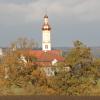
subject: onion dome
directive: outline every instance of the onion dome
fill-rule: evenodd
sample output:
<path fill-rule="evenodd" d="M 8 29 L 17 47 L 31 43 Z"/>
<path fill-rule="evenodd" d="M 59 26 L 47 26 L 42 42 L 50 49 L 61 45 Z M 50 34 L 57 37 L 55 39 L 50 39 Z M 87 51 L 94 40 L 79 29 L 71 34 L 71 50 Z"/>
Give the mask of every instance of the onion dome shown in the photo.
<path fill-rule="evenodd" d="M 44 23 L 42 27 L 42 30 L 51 30 L 51 28 L 48 22 L 48 16 L 46 14 L 44 17 Z"/>
<path fill-rule="evenodd" d="M 47 14 L 46 16 L 45 14 L 44 18 L 48 18 Z"/>
<path fill-rule="evenodd" d="M 44 25 L 46 24 L 44 24 L 42 27 L 42 30 L 51 30 L 51 28 L 49 24 Z"/>

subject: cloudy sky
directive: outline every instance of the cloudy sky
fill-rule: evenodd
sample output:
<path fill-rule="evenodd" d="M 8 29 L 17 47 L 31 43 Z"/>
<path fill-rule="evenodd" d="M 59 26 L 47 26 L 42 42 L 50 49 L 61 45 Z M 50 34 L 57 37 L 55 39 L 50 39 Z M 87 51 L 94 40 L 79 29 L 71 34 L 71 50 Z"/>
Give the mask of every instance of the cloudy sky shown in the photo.
<path fill-rule="evenodd" d="M 47 8 L 47 12 L 49 17 L 49 21 L 52 28 L 51 36 L 52 38 L 52 47 L 57 46 L 61 47 L 66 46 L 72 46 L 74 40 L 80 40 L 89 46 L 100 46 L 100 0 L 0 0 L 0 47 L 4 47 L 10 44 L 10 42 L 11 42 L 20 37 L 25 37 L 32 38 L 39 43 L 40 46 L 41 44 L 41 40 L 42 36 L 41 27 L 43 21 L 43 17 Z"/>

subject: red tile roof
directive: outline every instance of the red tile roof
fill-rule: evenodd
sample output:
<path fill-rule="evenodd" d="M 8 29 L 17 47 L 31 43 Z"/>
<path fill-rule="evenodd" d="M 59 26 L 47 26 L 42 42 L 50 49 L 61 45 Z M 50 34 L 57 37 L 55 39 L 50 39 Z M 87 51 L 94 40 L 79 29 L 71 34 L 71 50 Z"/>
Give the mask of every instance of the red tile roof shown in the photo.
<path fill-rule="evenodd" d="M 64 61 L 64 57 L 61 56 L 61 52 L 62 54 L 61 50 L 52 50 L 45 52 L 41 50 L 31 50 L 30 49 L 29 54 L 32 55 L 37 58 L 38 61 L 43 61 L 41 62 L 50 61 L 50 62 L 53 61 L 55 59 L 59 61 Z"/>
<path fill-rule="evenodd" d="M 41 50 L 24 50 L 26 51 L 22 51 L 21 54 L 23 54 L 27 56 L 28 54 L 28 56 L 32 56 L 36 58 L 37 60 L 32 62 L 32 64 L 36 65 L 40 65 L 44 66 L 51 65 L 53 60 L 55 59 L 59 62 L 64 62 L 64 57 L 62 55 L 62 51 L 60 50 L 51 50 L 46 52 Z"/>

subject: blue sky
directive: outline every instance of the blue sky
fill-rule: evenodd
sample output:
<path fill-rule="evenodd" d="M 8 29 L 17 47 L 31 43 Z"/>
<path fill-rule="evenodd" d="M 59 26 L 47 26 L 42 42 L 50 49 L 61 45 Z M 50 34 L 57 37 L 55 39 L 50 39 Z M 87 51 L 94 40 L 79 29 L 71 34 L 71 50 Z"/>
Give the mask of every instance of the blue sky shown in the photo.
<path fill-rule="evenodd" d="M 71 46 L 73 45 L 73 41 L 78 40 L 82 41 L 83 42 L 89 46 L 100 46 L 100 4 L 100 0 L 0 0 L 0 46 L 3 47 L 7 46 L 13 41 L 20 37 L 26 37 L 31 38 L 38 42 L 39 45 L 41 45 L 41 41 L 42 35 L 41 27 L 43 22 L 43 17 L 45 13 L 45 11 L 46 7 L 48 11 L 49 21 L 52 28 L 51 36 L 52 40 L 52 47 L 57 46 L 61 47 L 66 46 L 66 47 Z"/>

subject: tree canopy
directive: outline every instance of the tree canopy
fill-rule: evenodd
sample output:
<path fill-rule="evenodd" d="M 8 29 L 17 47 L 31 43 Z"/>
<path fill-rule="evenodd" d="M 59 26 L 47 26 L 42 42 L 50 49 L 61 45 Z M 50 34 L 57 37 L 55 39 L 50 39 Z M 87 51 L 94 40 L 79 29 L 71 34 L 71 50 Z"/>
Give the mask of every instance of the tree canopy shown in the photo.
<path fill-rule="evenodd" d="M 45 66 L 34 66 L 29 62 L 33 60 L 36 61 L 36 59 L 28 54 L 28 52 L 25 56 L 24 53 L 18 49 L 8 52 L 2 59 L 3 59 L 3 61 L 0 65 L 0 93 L 3 95 L 19 95 L 17 94 L 24 95 L 100 95 L 100 59 L 93 56 L 93 55 L 90 48 L 83 44 L 81 41 L 78 40 L 73 43 L 74 47 L 70 50 L 68 54 L 65 55 L 65 62 L 59 63 L 55 66 L 50 66 L 55 69 L 55 74 L 56 75 L 47 77 L 42 68 Z M 23 50 L 31 47 L 32 48 L 33 46 L 28 45 L 28 41 L 18 40 L 17 48 L 23 49 Z M 24 63 L 24 62 L 20 60 L 20 53 L 23 53 L 23 57 L 24 55 L 27 59 L 31 59 L 28 63 Z M 65 68 L 70 68 L 70 70 L 65 70 Z"/>

